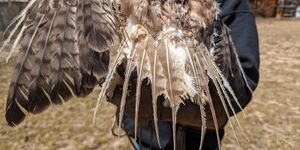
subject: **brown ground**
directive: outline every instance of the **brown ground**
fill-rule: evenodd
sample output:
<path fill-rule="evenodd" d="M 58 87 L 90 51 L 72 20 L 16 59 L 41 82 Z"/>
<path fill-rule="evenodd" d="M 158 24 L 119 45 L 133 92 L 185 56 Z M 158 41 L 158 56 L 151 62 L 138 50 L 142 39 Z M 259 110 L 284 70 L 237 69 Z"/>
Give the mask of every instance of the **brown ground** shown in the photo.
<path fill-rule="evenodd" d="M 300 38 L 300 21 L 290 20 L 268 20 L 258 19 L 258 24 L 260 36 L 261 50 L 261 80 L 253 101 L 246 109 L 247 119 L 240 115 L 239 116 L 241 123 L 250 141 L 246 140 L 238 130 L 238 135 L 241 145 L 241 149 L 263 150 L 268 149 L 285 150 L 295 150 L 300 149 L 300 81 Z M 123 138 L 120 139 L 113 137 L 110 130 L 114 119 L 114 108 L 109 104 L 105 103 L 101 108 L 96 125 L 92 124 L 92 115 L 95 104 L 95 100 L 99 91 L 98 89 L 90 97 L 83 99 L 74 99 L 63 106 L 57 107 L 52 107 L 42 114 L 37 116 L 29 116 L 23 124 L 16 128 L 12 128 L 8 127 L 3 116 L 5 111 L 7 87 L 12 70 L 12 64 L 6 65 L 1 60 L 0 68 L 0 150 L 4 149 L 13 150 L 18 149 L 31 150 L 35 149 L 39 150 L 46 149 L 77 149 L 81 150 L 86 149 L 131 149 L 127 139 Z M 239 149 L 229 127 L 228 126 L 226 137 L 223 143 L 224 149 Z"/>

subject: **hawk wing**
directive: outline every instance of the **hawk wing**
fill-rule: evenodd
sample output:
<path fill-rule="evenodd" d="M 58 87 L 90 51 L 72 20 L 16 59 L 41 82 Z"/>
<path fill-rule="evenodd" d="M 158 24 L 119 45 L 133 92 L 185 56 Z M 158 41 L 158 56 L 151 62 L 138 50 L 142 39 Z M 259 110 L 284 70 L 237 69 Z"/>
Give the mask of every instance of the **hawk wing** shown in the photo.
<path fill-rule="evenodd" d="M 107 90 L 112 80 L 118 64 L 124 62 L 125 69 L 124 82 L 122 90 L 119 114 L 119 126 L 121 126 L 122 121 L 129 89 L 130 85 L 136 88 L 135 96 L 135 133 L 137 133 L 138 120 L 140 100 L 143 81 L 147 79 L 151 86 L 153 117 L 157 139 L 159 139 L 157 103 L 158 96 L 164 96 L 165 104 L 172 109 L 172 114 L 174 149 L 176 149 L 176 134 L 177 112 L 181 105 L 189 100 L 199 105 L 201 111 L 202 129 L 204 134 L 206 127 L 206 118 L 207 110 L 204 110 L 204 106 L 208 106 L 210 112 L 213 124 L 216 130 L 219 144 L 220 144 L 218 133 L 219 124 L 215 109 L 224 110 L 224 116 L 230 119 L 230 111 L 234 112 L 231 102 L 232 98 L 240 106 L 233 90 L 226 78 L 235 74 L 243 74 L 242 69 L 229 34 L 219 15 L 218 4 L 212 0 L 168 0 L 164 1 L 158 0 L 132 0 L 130 1 L 120 1 L 122 19 L 126 23 L 124 27 L 127 34 L 124 47 L 120 48 L 117 54 L 110 57 L 112 61 L 107 77 L 99 97 L 97 106 Z M 134 71 L 137 75 L 137 80 L 135 84 L 129 81 Z M 203 35 L 203 39 L 197 39 L 197 34 Z M 246 82 L 245 78 L 241 78 L 241 83 Z M 198 31 L 210 32 L 206 35 Z M 215 106 L 215 101 L 219 101 L 219 105 Z M 213 95 L 217 95 L 217 99 L 213 99 Z M 232 128 L 233 128 L 231 121 L 229 120 Z M 202 133 L 202 142 L 204 137 Z"/>
<path fill-rule="evenodd" d="M 50 104 L 62 104 L 73 96 L 83 96 L 87 95 L 93 90 L 99 79 L 106 76 L 109 58 L 108 55 L 108 45 L 112 44 L 115 34 L 116 36 L 111 14 L 103 7 L 103 3 L 97 0 L 31 0 L 27 6 L 23 11 L 15 20 L 16 26 L 12 31 L 5 43 L 9 43 L 12 36 L 18 31 L 18 34 L 12 46 L 12 52 L 16 50 L 18 51 L 17 63 L 10 84 L 8 94 L 6 112 L 6 118 L 9 125 L 15 126 L 22 122 L 28 112 L 34 114 L 39 113 L 46 109 Z"/>
<path fill-rule="evenodd" d="M 84 96 L 89 94 L 99 79 L 106 76 L 97 102 L 96 111 L 104 95 L 114 89 L 114 76 L 119 66 L 123 64 L 125 71 L 120 105 L 119 127 L 121 125 L 127 97 L 129 93 L 129 86 L 135 87 L 135 131 L 137 131 L 140 100 L 143 81 L 147 79 L 151 85 L 153 117 L 157 139 L 159 139 L 157 101 L 158 96 L 164 96 L 166 105 L 172 108 L 172 113 L 174 149 L 176 149 L 176 133 L 177 111 L 181 105 L 188 100 L 198 104 L 201 111 L 202 132 L 201 139 L 201 147 L 203 142 L 206 125 L 206 111 L 203 106 L 208 105 L 212 116 L 212 121 L 216 130 L 219 144 L 220 145 L 218 130 L 219 126 L 215 108 L 225 110 L 225 115 L 229 118 L 229 111 L 235 112 L 230 102 L 232 97 L 238 105 L 236 97 L 226 78 L 236 72 L 243 72 L 232 42 L 226 28 L 220 19 L 217 2 L 210 0 L 120 0 L 40 0 L 32 0 L 17 19 L 17 25 L 12 34 L 21 26 L 20 31 L 12 47 L 13 51 L 18 44 L 19 58 L 9 89 L 6 118 L 9 124 L 13 126 L 20 123 L 24 119 L 26 112 L 35 113 L 42 112 L 49 104 L 60 104 L 74 96 Z M 220 106 L 214 106 L 213 94 L 218 94 Z M 131 82 L 130 78 L 135 70 L 137 75 L 137 82 Z M 120 40 L 117 48 L 112 46 L 114 40 Z M 202 39 L 197 39 L 197 34 L 203 35 Z M 213 31 L 205 35 L 205 31 Z M 210 84 L 213 86 L 214 92 L 212 92 Z"/>

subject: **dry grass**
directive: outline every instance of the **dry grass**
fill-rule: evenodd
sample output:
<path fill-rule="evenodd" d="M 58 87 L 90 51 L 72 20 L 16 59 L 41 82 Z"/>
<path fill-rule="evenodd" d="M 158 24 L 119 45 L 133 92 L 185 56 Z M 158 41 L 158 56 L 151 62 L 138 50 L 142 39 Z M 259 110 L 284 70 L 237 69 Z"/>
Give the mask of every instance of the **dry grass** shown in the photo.
<path fill-rule="evenodd" d="M 275 149 L 279 150 L 284 149 L 300 149 L 299 145 L 300 141 L 300 41 L 300 27 L 300 21 L 290 21 L 266 20 L 258 19 L 258 25 L 260 34 L 261 52 L 261 80 L 258 89 L 255 93 L 253 102 L 246 108 L 247 118 L 239 117 L 242 125 L 246 133 L 249 137 L 250 141 L 245 140 L 241 134 L 238 135 L 241 143 L 241 149 Z M 0 150 L 5 149 L 11 150 L 20 149 L 30 150 L 35 149 L 102 149 L 129 149 L 130 146 L 126 138 L 117 139 L 113 137 L 110 131 L 114 118 L 114 107 L 106 103 L 102 107 L 96 125 L 92 124 L 92 115 L 98 91 L 97 89 L 93 94 L 87 98 L 83 99 L 76 98 L 62 106 L 56 107 L 52 107 L 42 114 L 37 116 L 29 116 L 23 124 L 15 129 L 8 127 L 5 121 L 4 116 L 6 101 L 6 94 L 10 77 L 12 70 L 12 63 L 6 65 L 0 61 L 0 145 Z M 228 127 L 223 145 L 224 149 L 237 149 L 236 143 L 232 133 Z"/>
<path fill-rule="evenodd" d="M 242 149 L 251 149 L 255 150 L 260 149 L 280 150 L 284 149 L 289 150 L 293 149 L 294 150 L 300 149 L 300 77 L 300 35 L 300 21 L 292 20 L 266 20 L 258 19 L 258 25 L 260 38 L 261 60 L 261 74 L 259 87 L 257 89 L 252 103 L 246 108 L 247 118 L 240 117 L 242 125 L 250 139 L 249 143 L 240 135 L 241 139 Z M 224 148 L 229 149 L 236 147 L 233 136 L 228 128 L 225 141 L 224 142 Z"/>

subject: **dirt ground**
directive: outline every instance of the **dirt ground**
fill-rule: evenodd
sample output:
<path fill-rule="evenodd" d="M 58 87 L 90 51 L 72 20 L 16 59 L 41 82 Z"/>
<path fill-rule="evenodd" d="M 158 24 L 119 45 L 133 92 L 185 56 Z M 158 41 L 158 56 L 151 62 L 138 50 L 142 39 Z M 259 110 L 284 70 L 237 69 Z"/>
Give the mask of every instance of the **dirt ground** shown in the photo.
<path fill-rule="evenodd" d="M 245 110 L 247 116 L 246 118 L 239 114 L 239 118 L 249 140 L 246 140 L 238 130 L 238 135 L 240 144 L 239 148 L 230 128 L 227 127 L 225 138 L 222 145 L 225 150 L 234 149 L 269 150 L 296 150 L 300 149 L 300 49 L 300 21 L 292 20 L 282 20 L 258 19 L 258 25 L 260 38 L 261 54 L 261 72 L 260 83 L 252 102 Z M 92 124 L 93 111 L 99 88 L 93 94 L 87 98 L 83 99 L 76 98 L 62 106 L 56 107 L 52 107 L 42 114 L 36 116 L 30 115 L 23 124 L 16 128 L 12 128 L 7 125 L 4 118 L 7 91 L 9 80 L 12 70 L 12 63 L 5 65 L 3 61 L 3 56 L 1 53 L 0 60 L 0 146 L 0 150 L 50 150 L 59 149 L 63 150 L 108 149 L 132 149 L 126 137 L 119 138 L 112 136 L 111 129 L 114 118 L 114 107 L 106 102 L 102 107 L 96 125 Z"/>

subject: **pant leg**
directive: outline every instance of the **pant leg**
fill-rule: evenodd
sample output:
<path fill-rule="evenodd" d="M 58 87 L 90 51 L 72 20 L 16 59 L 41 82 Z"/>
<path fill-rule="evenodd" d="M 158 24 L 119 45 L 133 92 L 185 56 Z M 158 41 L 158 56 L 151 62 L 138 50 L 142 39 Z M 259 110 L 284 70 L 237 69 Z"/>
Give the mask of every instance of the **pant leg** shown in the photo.
<path fill-rule="evenodd" d="M 139 139 L 140 143 L 135 143 L 139 149 L 137 150 L 159 150 L 158 146 L 155 132 L 153 123 L 149 123 L 148 125 L 144 125 L 139 127 L 140 129 Z M 182 131 L 185 132 L 185 140 L 186 150 L 199 150 L 200 145 L 201 131 L 200 129 L 195 129 L 184 127 L 180 127 L 180 130 L 184 130 Z M 172 128 L 172 124 L 171 123 L 163 122 L 159 122 L 160 137 L 160 141 L 164 150 L 172 150 L 173 148 Z M 218 150 L 218 145 L 216 133 L 214 130 L 208 130 L 204 138 L 203 149 L 204 150 Z M 123 129 L 126 130 L 129 135 L 129 136 L 133 137 L 134 135 L 134 120 L 128 117 L 124 116 L 123 125 Z M 224 129 L 219 129 L 220 139 L 221 140 L 223 139 L 224 135 Z"/>
<path fill-rule="evenodd" d="M 189 150 L 199 150 L 200 145 L 201 131 L 201 130 L 196 129 L 186 128 L 186 149 Z M 211 130 L 208 130 L 204 138 L 203 146 L 203 150 L 219 150 L 218 147 L 217 135 L 215 131 Z M 221 142 L 224 136 L 224 129 L 220 129 L 219 132 Z"/>
<path fill-rule="evenodd" d="M 201 131 L 202 130 L 187 128 L 185 128 L 185 140 L 186 150 L 199 150 L 200 145 Z M 204 138 L 203 146 L 202 150 L 219 150 L 218 145 L 217 136 L 216 132 L 212 130 L 208 130 Z M 139 146 L 140 149 L 138 150 L 158 150 L 158 148 L 151 147 L 151 146 L 146 143 L 142 142 Z M 165 146 L 164 150 L 173 150 L 173 143 L 171 139 L 170 142 Z M 220 129 L 219 132 L 221 142 L 224 137 L 225 132 L 224 129 Z"/>

